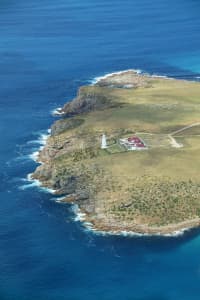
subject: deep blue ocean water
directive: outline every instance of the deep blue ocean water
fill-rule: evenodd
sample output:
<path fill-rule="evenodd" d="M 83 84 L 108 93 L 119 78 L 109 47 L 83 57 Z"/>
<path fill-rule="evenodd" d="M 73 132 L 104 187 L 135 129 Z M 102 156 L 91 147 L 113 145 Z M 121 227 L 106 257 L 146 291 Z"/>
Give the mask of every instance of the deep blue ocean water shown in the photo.
<path fill-rule="evenodd" d="M 0 5 L 0 194 L 0 300 L 161 300 L 200 300 L 200 230 L 195 230 L 177 238 L 143 237 L 97 236 L 90 232 L 85 231 L 80 223 L 73 221 L 73 214 L 70 207 L 55 202 L 55 197 L 26 181 L 26 176 L 35 169 L 36 163 L 28 156 L 39 147 L 38 141 L 53 121 L 51 111 L 74 97 L 79 86 L 86 84 L 95 77 L 110 72 L 132 68 L 158 74 L 182 78 L 195 79 L 200 75 L 200 4 L 198 0 L 123 0 L 87 0 L 83 1 L 77 0 L 27 0 L 1 0 Z"/>

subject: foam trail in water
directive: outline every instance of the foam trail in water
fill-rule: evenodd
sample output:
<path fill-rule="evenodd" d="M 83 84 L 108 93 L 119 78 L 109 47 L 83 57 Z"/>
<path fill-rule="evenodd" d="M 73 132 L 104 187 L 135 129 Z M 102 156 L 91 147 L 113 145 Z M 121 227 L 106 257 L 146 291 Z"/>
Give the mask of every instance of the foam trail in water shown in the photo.
<path fill-rule="evenodd" d="M 34 161 L 42 164 L 42 162 L 39 162 L 38 159 L 40 151 L 43 149 L 46 144 L 47 140 L 51 133 L 51 129 L 48 129 L 46 134 L 43 132 L 39 134 L 39 136 L 38 140 L 30 141 L 27 143 L 36 143 L 40 145 L 39 149 L 28 155 L 28 158 Z M 24 185 L 23 185 L 19 188 L 23 190 L 30 188 L 36 187 L 43 191 L 48 193 L 55 194 L 56 190 L 48 188 L 42 186 L 42 184 L 39 180 L 35 179 L 32 178 L 32 174 L 28 174 L 27 178 L 26 179 L 22 179 L 23 181 L 25 180 L 29 183 Z"/>
<path fill-rule="evenodd" d="M 34 180 L 31 178 L 31 174 L 28 174 L 27 178 L 25 179 L 21 179 L 24 181 L 30 182 L 27 184 L 25 184 L 21 186 L 20 187 L 21 190 L 24 190 L 35 187 L 40 187 L 41 185 L 40 181 L 38 180 Z"/>
<path fill-rule="evenodd" d="M 35 143 L 37 141 L 37 144 L 41 145 L 37 151 L 35 151 L 29 155 L 29 158 L 34 161 L 37 162 L 38 162 L 38 160 L 39 152 L 42 151 L 42 150 L 46 144 L 47 140 L 50 135 L 51 131 L 51 129 L 49 129 L 48 128 L 47 133 L 40 133 L 38 140 L 31 141 L 27 142 L 29 143 Z"/>
<path fill-rule="evenodd" d="M 28 174 L 27 178 L 26 179 L 22 179 L 23 181 L 27 181 L 28 183 L 23 185 L 19 187 L 21 190 L 25 190 L 27 189 L 36 187 L 40 189 L 41 191 L 52 194 L 55 194 L 56 190 L 48 188 L 42 186 L 42 184 L 39 180 L 35 179 L 32 178 L 32 174 Z"/>
<path fill-rule="evenodd" d="M 59 196 L 61 197 L 53 198 L 54 201 L 55 199 L 55 202 L 60 203 L 64 203 L 63 200 L 67 197 L 63 196 Z"/>
<path fill-rule="evenodd" d="M 36 152 L 31 153 L 29 156 L 30 159 L 36 162 L 37 162 L 39 154 L 39 151 L 34 151 Z"/>

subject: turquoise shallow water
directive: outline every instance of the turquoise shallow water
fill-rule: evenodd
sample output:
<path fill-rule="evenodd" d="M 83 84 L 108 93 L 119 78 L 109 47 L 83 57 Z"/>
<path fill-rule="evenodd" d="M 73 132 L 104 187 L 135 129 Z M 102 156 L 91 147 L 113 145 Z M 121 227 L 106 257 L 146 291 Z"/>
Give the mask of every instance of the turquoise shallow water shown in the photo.
<path fill-rule="evenodd" d="M 200 53 L 199 51 L 195 51 L 193 52 L 189 52 L 178 54 L 173 55 L 173 54 L 166 59 L 166 62 L 170 63 L 179 68 L 181 68 L 187 72 L 188 71 L 190 71 L 197 74 L 196 78 L 199 79 L 198 73 L 200 72 Z"/>
<path fill-rule="evenodd" d="M 41 137 L 53 121 L 51 111 L 72 98 L 76 94 L 78 87 L 89 82 L 95 77 L 110 72 L 133 68 L 153 73 L 181 78 L 196 79 L 200 76 L 200 64 L 199 57 L 200 41 L 199 37 L 200 25 L 199 13 L 200 5 L 198 1 L 176 0 L 160 1 L 156 0 L 94 1 L 67 0 L 19 1 L 0 1 L 0 132 L 1 136 L 0 157 L 0 300 L 78 300 L 83 299 L 114 300 L 198 300 L 200 292 L 200 239 L 199 230 L 194 230 L 179 238 L 98 236 L 84 230 L 80 223 L 73 220 L 73 214 L 70 207 L 56 203 L 52 195 L 37 188 L 25 180 L 27 174 L 33 171 L 36 165 L 30 158 L 30 154 L 38 149 Z"/>

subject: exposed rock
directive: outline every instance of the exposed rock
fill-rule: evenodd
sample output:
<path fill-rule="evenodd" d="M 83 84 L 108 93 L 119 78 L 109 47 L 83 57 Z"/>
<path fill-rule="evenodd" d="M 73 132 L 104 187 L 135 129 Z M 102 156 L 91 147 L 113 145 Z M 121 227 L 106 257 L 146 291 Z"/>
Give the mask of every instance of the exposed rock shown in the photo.
<path fill-rule="evenodd" d="M 73 115 L 88 112 L 94 110 L 104 109 L 110 107 L 112 107 L 113 103 L 112 102 L 112 98 L 110 98 L 102 93 L 102 91 L 98 93 L 97 89 L 92 89 L 92 87 L 83 87 L 79 89 L 79 91 L 78 96 L 72 101 L 68 103 L 63 107 L 62 111 L 67 115 Z"/>
<path fill-rule="evenodd" d="M 121 72 L 112 74 L 104 77 L 97 82 L 97 85 L 101 87 L 120 88 L 128 88 L 149 87 L 151 86 L 151 83 L 153 79 L 154 78 L 146 75 L 143 75 L 139 74 L 135 71 L 129 71 L 125 72 Z"/>

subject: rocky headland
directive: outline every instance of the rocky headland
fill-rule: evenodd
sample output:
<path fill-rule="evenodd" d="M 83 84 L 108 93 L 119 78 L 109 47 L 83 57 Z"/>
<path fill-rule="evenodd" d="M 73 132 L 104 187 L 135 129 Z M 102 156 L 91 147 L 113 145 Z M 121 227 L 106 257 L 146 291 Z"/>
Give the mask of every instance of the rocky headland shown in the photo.
<path fill-rule="evenodd" d="M 60 111 L 62 117 L 51 126 L 51 134 L 44 148 L 39 154 L 38 161 L 43 162 L 33 173 L 32 178 L 40 180 L 44 186 L 54 189 L 58 195 L 64 195 L 63 202 L 75 203 L 85 215 L 85 221 L 91 223 L 95 230 L 118 233 L 123 231 L 153 234 L 167 234 L 198 226 L 200 222 L 200 184 L 199 177 L 200 161 L 199 157 L 200 143 L 200 127 L 186 127 L 198 121 L 200 107 L 198 99 L 200 92 L 200 84 L 196 82 L 191 82 L 154 77 L 147 74 L 139 74 L 133 71 L 128 71 L 109 75 L 102 78 L 94 85 L 81 87 L 76 98 L 65 104 Z M 140 137 L 149 148 L 145 151 L 128 151 L 119 142 L 121 138 L 127 138 L 134 135 Z M 101 137 L 105 132 L 107 139 L 107 149 L 101 149 Z M 180 148 L 173 148 L 170 141 L 171 137 L 184 146 Z M 180 131 L 181 127 L 187 130 Z M 178 135 L 172 135 L 177 131 Z"/>

